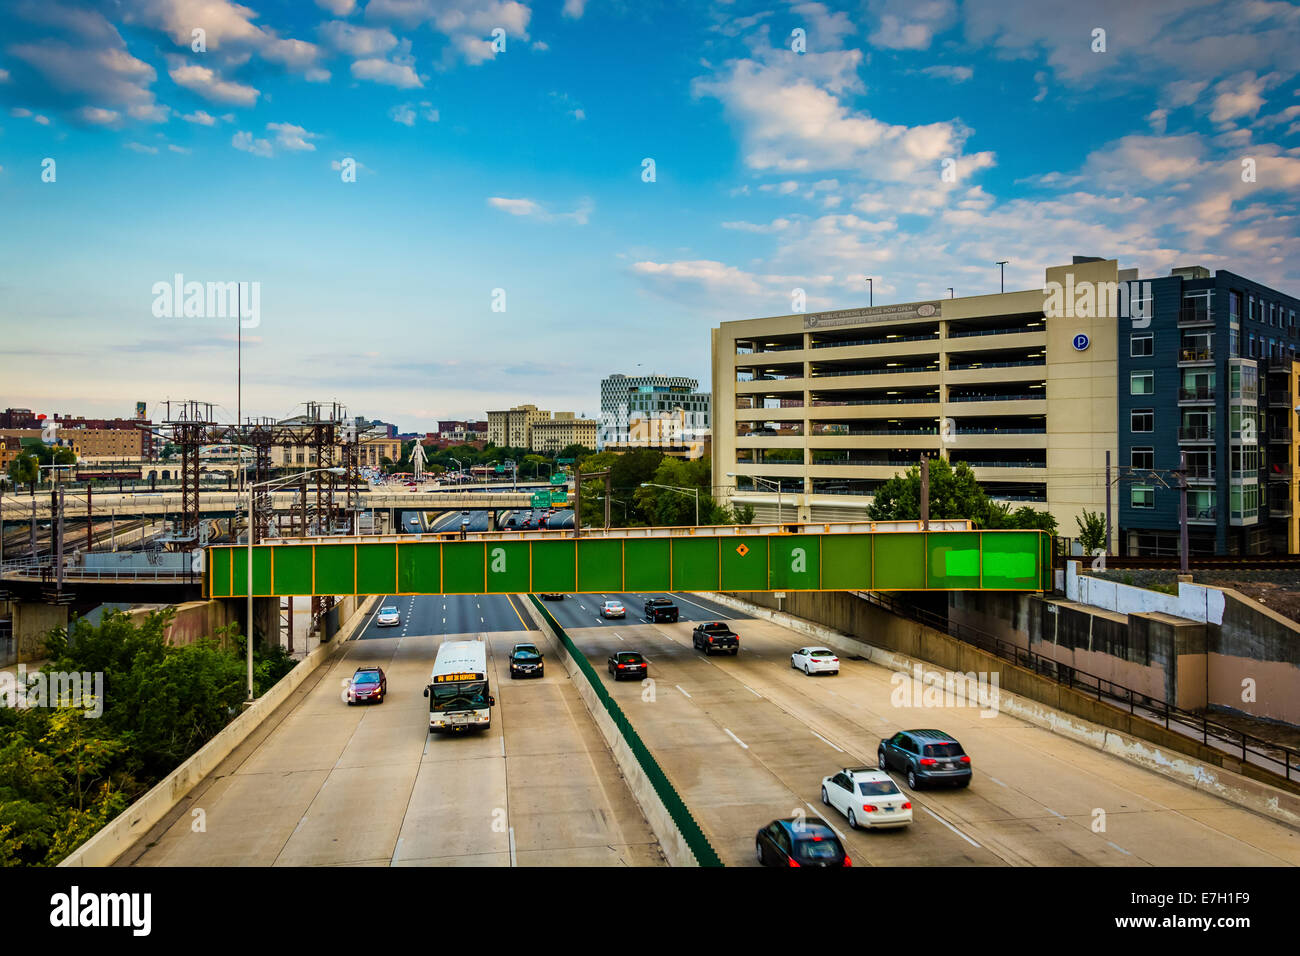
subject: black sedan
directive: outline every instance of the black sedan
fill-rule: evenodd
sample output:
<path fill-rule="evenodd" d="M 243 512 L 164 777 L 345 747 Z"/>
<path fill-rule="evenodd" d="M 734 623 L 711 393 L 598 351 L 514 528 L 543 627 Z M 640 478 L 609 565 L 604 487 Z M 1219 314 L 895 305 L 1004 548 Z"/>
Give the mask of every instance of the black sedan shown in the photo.
<path fill-rule="evenodd" d="M 628 677 L 643 678 L 647 675 L 648 665 L 643 656 L 636 652 L 623 651 L 610 655 L 607 664 L 609 672 L 616 681 Z"/>
<path fill-rule="evenodd" d="M 816 817 L 806 817 L 775 820 L 757 832 L 755 846 L 756 859 L 760 866 L 787 868 L 817 868 L 852 867 L 851 860 L 835 833 L 825 821 Z"/>
<path fill-rule="evenodd" d="M 533 643 L 519 643 L 514 646 L 509 659 L 510 678 L 523 677 L 542 677 L 544 673 L 543 653 Z"/>

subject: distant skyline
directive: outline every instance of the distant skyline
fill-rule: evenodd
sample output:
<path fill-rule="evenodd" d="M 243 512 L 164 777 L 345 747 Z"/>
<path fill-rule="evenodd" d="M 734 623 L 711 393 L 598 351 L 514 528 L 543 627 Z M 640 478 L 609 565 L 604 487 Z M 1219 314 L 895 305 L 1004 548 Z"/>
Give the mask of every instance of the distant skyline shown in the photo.
<path fill-rule="evenodd" d="M 16 0 L 0 16 L 0 406 L 129 418 L 137 401 L 203 399 L 234 420 L 236 319 L 156 316 L 154 287 L 174 280 L 259 283 L 257 321 L 243 330 L 243 414 L 288 417 L 308 401 L 341 401 L 353 412 L 416 432 L 519 404 L 599 415 L 599 381 L 611 373 L 687 375 L 710 387 L 709 331 L 722 321 L 791 313 L 793 289 L 805 289 L 808 312 L 865 305 L 870 275 L 876 304 L 999 291 L 998 260 L 1007 260 L 1006 289 L 1042 288 L 1043 269 L 1079 254 L 1112 257 L 1151 276 L 1185 264 L 1225 269 L 1300 295 L 1300 57 L 1300 6 L 1254 0 L 1158 0 L 1088 7 L 1060 0 L 632 4 L 624 0 L 319 0 L 292 4 L 219 0 Z"/>

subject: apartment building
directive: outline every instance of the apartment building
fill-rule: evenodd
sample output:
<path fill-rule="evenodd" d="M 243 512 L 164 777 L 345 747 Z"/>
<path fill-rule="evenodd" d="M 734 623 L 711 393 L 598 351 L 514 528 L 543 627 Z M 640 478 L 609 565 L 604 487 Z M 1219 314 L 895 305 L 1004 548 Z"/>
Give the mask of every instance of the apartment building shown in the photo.
<path fill-rule="evenodd" d="M 534 451 L 546 454 L 554 454 L 574 444 L 579 444 L 589 448 L 594 448 L 597 440 L 598 422 L 591 419 L 580 418 L 571 412 L 556 412 L 553 418 L 536 421 L 531 426 L 528 448 Z"/>
<path fill-rule="evenodd" d="M 657 428 L 650 422 L 675 420 L 691 430 L 691 438 L 697 442 L 703 440 L 711 426 L 712 394 L 699 391 L 699 380 L 687 377 L 657 375 L 631 376 L 614 373 L 601 381 L 601 416 L 597 448 L 605 449 L 607 445 L 623 448 L 637 443 L 634 432 Z"/>
<path fill-rule="evenodd" d="M 551 413 L 530 404 L 523 404 L 504 411 L 488 411 L 487 441 L 499 447 L 530 448 L 530 434 L 533 423 L 551 419 Z"/>
<path fill-rule="evenodd" d="M 1171 474 L 1186 456 L 1189 553 L 1249 554 L 1297 552 L 1295 468 L 1300 442 L 1296 427 L 1296 354 L 1300 347 L 1300 300 L 1229 271 L 1192 266 L 1173 270 L 1170 276 L 1141 279 L 1142 297 L 1151 301 L 1142 319 L 1126 324 L 1120 359 L 1120 459 L 1117 463 L 1117 535 L 1113 545 L 1119 553 L 1147 556 L 1179 553 L 1179 489 Z"/>

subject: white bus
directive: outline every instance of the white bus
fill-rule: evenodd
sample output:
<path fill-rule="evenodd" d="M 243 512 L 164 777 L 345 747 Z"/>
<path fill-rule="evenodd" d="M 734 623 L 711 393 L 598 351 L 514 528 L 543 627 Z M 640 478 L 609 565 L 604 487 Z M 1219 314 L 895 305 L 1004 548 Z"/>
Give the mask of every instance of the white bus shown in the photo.
<path fill-rule="evenodd" d="M 430 700 L 429 726 L 431 733 L 446 730 L 484 729 L 490 727 L 491 709 L 496 700 L 490 694 L 486 657 L 486 645 L 484 641 L 472 640 L 468 641 L 444 641 L 438 650 L 430 682 L 424 693 Z"/>

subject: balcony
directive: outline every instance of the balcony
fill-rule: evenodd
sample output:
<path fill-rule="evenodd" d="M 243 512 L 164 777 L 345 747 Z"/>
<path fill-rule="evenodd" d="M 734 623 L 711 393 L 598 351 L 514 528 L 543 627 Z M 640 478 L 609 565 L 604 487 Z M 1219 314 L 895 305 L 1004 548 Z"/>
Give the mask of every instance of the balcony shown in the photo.
<path fill-rule="evenodd" d="M 1288 427 L 1268 429 L 1267 442 L 1273 444 L 1290 444 L 1292 441 L 1292 430 Z"/>
<path fill-rule="evenodd" d="M 1207 523 L 1211 524 L 1217 522 L 1217 508 L 1213 506 L 1196 510 L 1189 505 L 1188 520 L 1189 523 Z"/>
<path fill-rule="evenodd" d="M 1284 481 L 1289 481 L 1292 476 L 1292 469 L 1290 463 L 1271 463 L 1267 469 L 1267 476 L 1269 480 Z"/>
<path fill-rule="evenodd" d="M 1292 393 L 1288 390 L 1282 390 L 1270 388 L 1267 394 L 1267 406 L 1274 407 L 1288 408 L 1292 407 Z"/>
<path fill-rule="evenodd" d="M 1216 390 L 1214 385 L 1209 386 L 1181 387 L 1180 386 L 1178 396 L 1180 402 L 1213 402 L 1216 397 Z"/>
<path fill-rule="evenodd" d="M 1185 472 L 1185 476 L 1189 482 L 1204 483 L 1213 483 L 1217 481 L 1214 468 L 1207 466 L 1199 466 L 1189 465 Z"/>
<path fill-rule="evenodd" d="M 1209 347 L 1183 347 L 1179 349 L 1179 355 L 1178 359 L 1179 363 L 1201 363 L 1214 362 L 1213 349 Z"/>
<path fill-rule="evenodd" d="M 1178 315 L 1178 326 L 1187 326 L 1211 325 L 1215 322 L 1212 310 L 1205 308 L 1182 307 Z"/>
<path fill-rule="evenodd" d="M 1178 431 L 1178 442 L 1215 442 L 1214 426 L 1210 425 L 1192 425 L 1190 426 L 1181 426 Z"/>
<path fill-rule="evenodd" d="M 1269 516 L 1275 518 L 1284 518 L 1289 517 L 1292 513 L 1292 503 L 1289 495 L 1275 494 L 1270 494 L 1267 498 Z"/>

